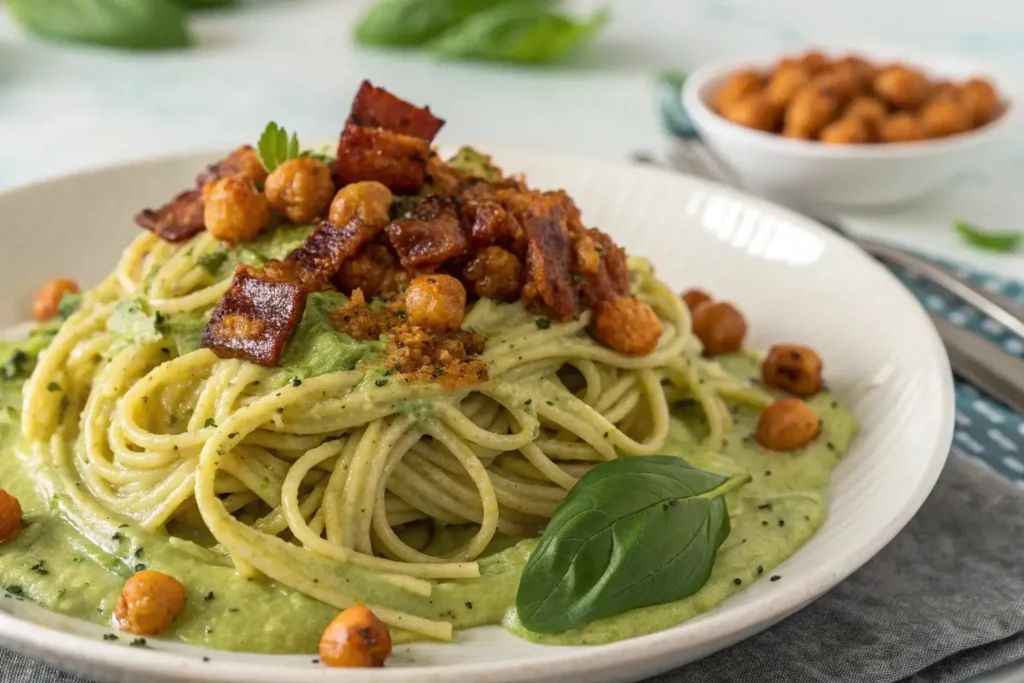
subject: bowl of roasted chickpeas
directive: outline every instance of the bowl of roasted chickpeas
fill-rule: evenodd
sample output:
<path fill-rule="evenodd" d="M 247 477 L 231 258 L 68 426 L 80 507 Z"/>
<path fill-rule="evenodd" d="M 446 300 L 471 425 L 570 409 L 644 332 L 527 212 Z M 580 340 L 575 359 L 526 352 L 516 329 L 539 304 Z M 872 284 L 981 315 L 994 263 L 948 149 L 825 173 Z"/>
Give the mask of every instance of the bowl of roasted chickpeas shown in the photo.
<path fill-rule="evenodd" d="M 943 58 L 904 59 L 894 55 L 869 55 L 853 51 L 826 51 L 813 49 L 759 62 L 736 62 L 707 65 L 689 76 L 683 85 L 683 105 L 698 132 L 717 157 L 732 169 L 747 188 L 771 198 L 804 206 L 864 207 L 897 204 L 923 196 L 945 185 L 968 167 L 984 159 L 984 152 L 1010 122 L 1011 102 L 1004 90 L 971 66 Z"/>

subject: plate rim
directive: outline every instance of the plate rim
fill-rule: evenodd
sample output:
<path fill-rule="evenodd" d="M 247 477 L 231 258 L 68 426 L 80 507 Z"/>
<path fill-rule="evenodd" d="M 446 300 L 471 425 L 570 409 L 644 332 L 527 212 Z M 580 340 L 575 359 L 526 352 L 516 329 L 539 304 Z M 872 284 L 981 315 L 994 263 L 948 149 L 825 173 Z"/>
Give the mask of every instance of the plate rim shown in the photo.
<path fill-rule="evenodd" d="M 682 179 L 697 186 L 743 200 L 752 206 L 768 210 L 804 228 L 888 281 L 892 294 L 917 307 L 918 320 L 912 325 L 927 337 L 931 371 L 939 375 L 943 412 L 927 464 L 920 475 L 920 485 L 904 500 L 897 513 L 866 542 L 840 560 L 808 570 L 798 582 L 786 584 L 772 597 L 769 610 L 752 618 L 749 609 L 713 614 L 713 623 L 695 640 L 680 643 L 674 628 L 600 646 L 550 647 L 561 654 L 523 661 L 426 665 L 368 670 L 309 668 L 236 660 L 208 661 L 174 651 L 112 645 L 30 622 L 0 609 L 0 645 L 45 661 L 74 663 L 79 670 L 116 671 L 120 673 L 189 676 L 189 680 L 212 683 L 275 683 L 281 680 L 321 681 L 325 680 L 376 683 L 446 680 L 452 676 L 470 677 L 462 680 L 517 681 L 555 672 L 578 674 L 631 665 L 668 657 L 685 649 L 706 649 L 705 655 L 722 648 L 707 645 L 740 634 L 731 644 L 752 636 L 811 603 L 867 563 L 905 527 L 930 495 L 949 456 L 955 424 L 955 398 L 953 380 L 946 351 L 923 307 L 893 274 L 847 240 L 809 218 L 756 195 L 693 175 L 631 163 L 571 154 L 483 144 L 479 146 L 498 159 L 519 158 L 539 162 L 599 166 L 610 172 L 650 174 Z M 226 153 L 224 148 L 210 147 L 101 164 L 0 189 L 0 199 L 39 187 L 62 184 L 85 176 L 121 172 L 136 168 L 213 159 Z M 455 148 L 457 144 L 443 144 L 442 149 Z"/>

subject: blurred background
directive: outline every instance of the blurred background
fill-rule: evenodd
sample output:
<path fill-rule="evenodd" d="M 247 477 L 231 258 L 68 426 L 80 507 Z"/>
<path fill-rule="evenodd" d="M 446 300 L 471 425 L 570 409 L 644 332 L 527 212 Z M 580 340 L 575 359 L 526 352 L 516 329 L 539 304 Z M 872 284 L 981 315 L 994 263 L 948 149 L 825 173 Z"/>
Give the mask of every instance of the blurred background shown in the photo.
<path fill-rule="evenodd" d="M 494 0 L 236 0 L 8 0 L 0 9 L 0 188 L 106 163 L 205 148 L 223 148 L 254 141 L 270 119 L 297 131 L 305 142 L 327 141 L 338 135 L 358 83 L 365 77 L 413 102 L 427 104 L 448 122 L 438 139 L 441 144 L 470 143 L 553 151 L 624 161 L 637 151 L 664 151 L 671 143 L 660 122 L 655 99 L 655 75 L 667 68 L 687 73 L 712 60 L 764 56 L 814 45 L 864 48 L 906 48 L 972 61 L 1013 98 L 1024 89 L 1024 5 L 1017 0 L 842 0 L 613 0 L 559 3 L 507 0 L 504 20 L 465 27 L 427 44 L 398 50 L 363 43 L 409 39 L 446 13 L 468 13 Z M 942 192 L 900 209 L 843 215 L 846 227 L 993 272 L 1024 277 L 1024 257 L 1019 250 L 991 251 L 963 243 L 951 226 L 961 219 L 1001 232 L 1024 229 L 1024 132 L 1016 124 L 1004 142 Z"/>

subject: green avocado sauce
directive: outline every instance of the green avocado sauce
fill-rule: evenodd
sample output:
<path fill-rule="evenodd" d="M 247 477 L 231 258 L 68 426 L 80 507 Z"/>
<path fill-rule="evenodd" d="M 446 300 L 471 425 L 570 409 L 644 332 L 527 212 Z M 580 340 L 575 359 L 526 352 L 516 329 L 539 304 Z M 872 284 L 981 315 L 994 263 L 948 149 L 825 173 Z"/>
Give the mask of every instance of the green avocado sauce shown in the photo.
<path fill-rule="evenodd" d="M 230 563 L 197 545 L 170 542 L 167 536 L 115 519 L 117 531 L 98 546 L 73 526 L 64 510 L 69 498 L 60 492 L 50 465 L 37 459 L 20 441 L 16 411 L 21 397 L 16 381 L 0 381 L 0 486 L 19 499 L 24 509 L 24 529 L 0 548 L 0 594 L 37 603 L 50 610 L 113 627 L 112 614 L 123 581 L 142 567 L 172 574 L 188 588 L 187 609 L 162 637 L 225 650 L 271 653 L 315 653 L 323 629 L 339 610 L 267 579 L 241 579 Z M 676 602 L 633 610 L 560 634 L 532 634 L 518 625 L 513 605 L 521 572 L 537 540 L 496 539 L 481 565 L 481 577 L 468 580 L 437 582 L 427 602 L 379 582 L 371 587 L 379 595 L 387 590 L 395 608 L 415 602 L 415 612 L 429 618 L 448 619 L 459 629 L 498 622 L 517 635 L 535 642 L 570 645 L 604 643 L 663 630 L 708 610 L 755 581 L 773 579 L 775 567 L 791 555 L 822 525 L 826 509 L 825 493 L 833 470 L 858 429 L 855 420 L 826 392 L 808 400 L 822 418 L 822 435 L 807 447 L 787 454 L 762 450 L 752 439 L 758 413 L 741 407 L 734 410 L 735 428 L 721 453 L 705 453 L 698 442 L 705 430 L 700 413 L 684 406 L 675 411 L 666 453 L 684 456 L 692 465 L 724 474 L 749 472 L 753 482 L 728 495 L 732 531 L 718 555 L 711 578 L 698 593 Z M 425 552 L 441 553 L 468 530 L 457 528 L 431 530 L 424 525 L 422 533 L 433 533 Z M 749 377 L 757 376 L 757 360 L 739 355 L 720 359 L 730 372 Z M 345 569 L 355 585 L 368 577 Z M 324 571 L 340 571 L 323 559 Z M 395 640 L 407 640 L 409 635 L 398 632 Z"/>

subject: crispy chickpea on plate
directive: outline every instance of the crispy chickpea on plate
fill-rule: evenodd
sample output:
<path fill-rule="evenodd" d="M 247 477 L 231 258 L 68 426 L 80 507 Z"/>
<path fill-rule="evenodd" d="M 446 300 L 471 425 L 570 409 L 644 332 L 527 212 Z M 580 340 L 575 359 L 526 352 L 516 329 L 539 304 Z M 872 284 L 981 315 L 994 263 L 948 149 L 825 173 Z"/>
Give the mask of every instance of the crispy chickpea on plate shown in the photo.
<path fill-rule="evenodd" d="M 855 49 L 817 50 L 709 64 L 688 75 L 683 85 L 682 102 L 686 114 L 707 146 L 732 170 L 744 188 L 778 201 L 805 209 L 892 205 L 918 198 L 941 187 L 978 160 L 1011 124 L 1015 113 L 1009 91 L 981 65 L 966 63 L 956 58 L 900 52 L 871 52 Z"/>

